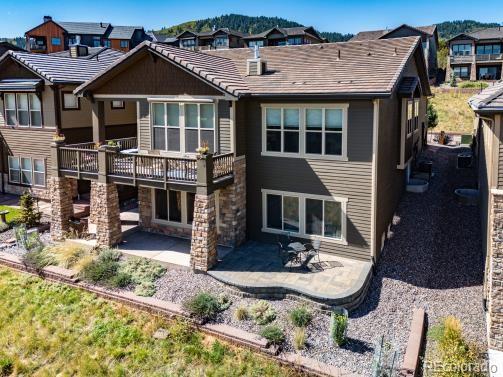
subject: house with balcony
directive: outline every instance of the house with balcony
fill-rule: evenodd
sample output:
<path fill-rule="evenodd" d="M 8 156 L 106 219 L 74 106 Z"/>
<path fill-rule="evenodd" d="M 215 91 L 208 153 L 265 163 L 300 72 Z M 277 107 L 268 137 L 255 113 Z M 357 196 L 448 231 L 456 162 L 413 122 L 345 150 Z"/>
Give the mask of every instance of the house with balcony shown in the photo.
<path fill-rule="evenodd" d="M 405 24 L 403 24 L 395 28 L 379 30 L 363 31 L 356 34 L 350 41 L 359 41 L 394 38 L 408 36 L 420 36 L 422 41 L 423 51 L 425 58 L 430 80 L 435 80 L 438 68 L 437 59 L 437 52 L 439 44 L 437 27 L 436 25 L 420 26 L 412 26 Z"/>
<path fill-rule="evenodd" d="M 51 199 L 53 211 L 51 234 L 56 239 L 62 237 L 72 215 L 71 198 L 65 188 L 72 179 L 85 180 L 91 183 L 91 217 L 96 224 L 98 246 L 121 243 L 120 212 L 117 197 L 121 185 L 138 188 L 139 225 L 145 231 L 178 237 L 189 245 L 191 268 L 206 272 L 217 265 L 217 247 L 228 246 L 237 249 L 246 241 L 275 243 L 278 237 L 289 235 L 300 240 L 321 240 L 321 252 L 346 258 L 353 264 L 367 266 L 361 284 L 369 281 L 370 266 L 379 256 L 400 197 L 413 170 L 414 162 L 424 145 L 427 97 L 430 91 L 420 37 L 372 40 L 364 50 L 359 42 L 337 43 L 243 49 L 227 49 L 198 52 L 146 41 L 75 89 L 75 95 L 92 103 L 93 140 L 87 144 L 54 144 L 51 150 Z M 136 109 L 136 135 L 132 141 L 113 148 L 98 143 L 106 139 L 106 110 L 110 101 L 121 101 Z"/>
<path fill-rule="evenodd" d="M 244 47 L 243 38 L 246 34 L 227 28 L 220 28 L 218 29 L 214 28 L 214 30 L 202 32 L 195 32 L 187 30 L 181 33 L 175 37 L 176 42 L 172 40 L 170 43 L 164 42 L 160 42 L 178 46 L 181 48 L 192 50 L 201 50 L 218 49 L 237 48 Z"/>
<path fill-rule="evenodd" d="M 54 134 L 63 135 L 68 143 L 80 143 L 92 141 L 92 112 L 93 102 L 86 98 L 78 98 L 72 93 L 75 88 L 98 73 L 124 54 L 110 48 L 101 48 L 97 51 L 87 52 L 87 46 L 79 46 L 71 51 L 77 55 L 62 56 L 63 52 L 45 55 L 13 51 L 9 51 L 0 58 L 0 162 L 1 175 L 0 191 L 4 193 L 21 194 L 27 190 L 40 199 L 50 200 L 51 156 L 51 146 Z M 105 115 L 104 138 L 114 139 L 136 135 L 136 110 L 134 104 L 119 102 L 107 101 L 103 110 Z M 72 196 L 88 193 L 89 187 L 83 182 L 72 181 L 69 187 Z"/>
<path fill-rule="evenodd" d="M 53 53 L 68 50 L 72 44 L 82 44 L 89 47 L 108 47 L 123 51 L 128 51 L 136 46 L 143 41 L 150 39 L 143 27 L 137 26 L 114 26 L 109 23 L 99 22 L 71 22 L 57 21 L 53 20 L 51 16 L 44 16 L 43 23 L 29 30 L 25 34 L 28 51 L 36 53 Z"/>
<path fill-rule="evenodd" d="M 459 80 L 500 80 L 503 64 L 503 27 L 494 27 L 473 32 L 460 34 L 448 40 L 449 54 L 446 75 L 447 80 L 454 74 Z"/>
<path fill-rule="evenodd" d="M 259 46 L 259 47 L 270 46 L 298 45 L 309 44 L 314 44 L 326 42 L 313 27 L 305 27 L 297 27 L 283 28 L 275 27 L 267 30 L 261 33 L 244 36 L 243 39 L 246 47 L 250 47 Z"/>

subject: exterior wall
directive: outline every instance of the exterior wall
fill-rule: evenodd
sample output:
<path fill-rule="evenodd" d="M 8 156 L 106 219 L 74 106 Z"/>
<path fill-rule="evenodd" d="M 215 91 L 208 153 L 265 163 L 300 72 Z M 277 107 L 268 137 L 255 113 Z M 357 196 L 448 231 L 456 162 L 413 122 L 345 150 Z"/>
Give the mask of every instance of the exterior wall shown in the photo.
<path fill-rule="evenodd" d="M 490 291 L 489 298 L 489 348 L 494 349 L 499 351 L 503 351 L 503 263 L 503 195 L 499 194 L 493 196 L 491 214 L 491 226 L 490 231 L 491 235 L 490 240 L 491 250 L 489 287 Z"/>
<path fill-rule="evenodd" d="M 371 216 L 373 104 L 369 100 L 349 101 L 347 147 L 348 161 L 261 156 L 262 144 L 262 123 L 260 102 L 252 101 L 239 105 L 239 114 L 246 108 L 246 113 L 236 120 L 238 133 L 244 133 L 246 138 L 246 146 L 237 146 L 238 150 L 246 150 L 247 168 L 247 235 L 250 239 L 268 242 L 273 242 L 278 238 L 276 234 L 262 232 L 262 189 L 296 192 L 315 195 L 347 197 L 347 229 L 346 236 L 348 246 L 328 240 L 322 240 L 322 251 L 366 260 L 370 259 Z"/>
<path fill-rule="evenodd" d="M 38 27 L 32 30 L 26 35 L 27 41 L 27 47 L 29 50 L 29 37 L 46 37 L 46 41 L 47 49 L 44 53 L 52 53 L 62 51 L 65 49 L 65 31 L 58 25 L 54 21 L 50 21 L 42 24 Z M 52 37 L 60 38 L 62 44 L 54 46 L 52 43 Z"/>
<path fill-rule="evenodd" d="M 128 41 L 128 47 L 125 48 L 120 46 L 120 44 L 122 40 L 120 39 L 110 39 L 111 47 L 113 49 L 121 51 L 128 52 L 131 48 L 131 41 Z"/>

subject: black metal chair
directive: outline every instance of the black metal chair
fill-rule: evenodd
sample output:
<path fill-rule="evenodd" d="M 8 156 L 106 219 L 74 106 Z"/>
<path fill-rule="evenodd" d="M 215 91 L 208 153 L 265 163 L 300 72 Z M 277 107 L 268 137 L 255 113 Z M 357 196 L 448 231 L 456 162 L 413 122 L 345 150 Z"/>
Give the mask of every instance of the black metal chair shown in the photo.
<path fill-rule="evenodd" d="M 305 249 L 306 259 L 311 259 L 317 258 L 319 264 L 321 262 L 319 254 L 319 252 L 321 245 L 321 241 L 319 240 L 313 240 L 312 242 L 304 244 Z"/>
<path fill-rule="evenodd" d="M 282 265 L 285 266 L 288 264 L 290 265 L 288 267 L 290 271 L 292 268 L 292 263 L 298 263 L 299 261 L 299 254 L 285 246 L 283 243 L 278 241 L 277 243 L 278 245 L 278 254 L 280 258 Z"/>

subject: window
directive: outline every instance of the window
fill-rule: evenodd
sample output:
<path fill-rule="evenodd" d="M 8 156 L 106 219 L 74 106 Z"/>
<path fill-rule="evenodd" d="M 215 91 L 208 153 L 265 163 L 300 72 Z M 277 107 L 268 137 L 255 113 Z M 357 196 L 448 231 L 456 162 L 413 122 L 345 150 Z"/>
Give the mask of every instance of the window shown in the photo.
<path fill-rule="evenodd" d="M 92 47 L 100 47 L 101 45 L 101 40 L 100 36 L 93 36 L 92 39 Z"/>
<path fill-rule="evenodd" d="M 407 135 L 409 135 L 413 132 L 414 124 L 414 101 L 412 100 L 407 100 Z"/>
<path fill-rule="evenodd" d="M 228 44 L 229 40 L 227 36 L 220 36 L 215 38 L 215 42 L 214 42 L 216 47 L 227 47 L 229 43 Z"/>
<path fill-rule="evenodd" d="M 157 220 L 165 221 L 182 225 L 189 225 L 193 222 L 193 217 L 195 194 L 174 190 L 167 190 L 155 189 L 154 200 L 154 218 Z"/>
<path fill-rule="evenodd" d="M 103 42 L 103 46 L 106 47 L 111 48 L 111 41 L 107 39 L 106 38 Z"/>
<path fill-rule="evenodd" d="M 71 92 L 62 92 L 63 100 L 63 110 L 80 110 L 80 99 Z"/>
<path fill-rule="evenodd" d="M 51 40 L 51 44 L 54 46 L 60 46 L 61 44 L 61 39 L 58 37 L 52 37 Z"/>
<path fill-rule="evenodd" d="M 420 100 L 419 98 L 415 98 L 414 101 L 414 130 L 417 130 L 419 127 L 419 110 Z"/>
<path fill-rule="evenodd" d="M 265 41 L 261 40 L 252 41 L 254 40 L 248 42 L 248 44 L 249 47 L 256 47 L 254 46 L 262 47 L 264 46 L 264 42 Z"/>
<path fill-rule="evenodd" d="M 123 101 L 122 101 L 115 100 L 111 101 L 111 109 L 125 109 L 125 102 Z"/>
<path fill-rule="evenodd" d="M 35 93 L 6 93 L 4 96 L 6 126 L 32 127 L 37 128 L 42 127 L 42 112 L 40 99 Z"/>
<path fill-rule="evenodd" d="M 456 56 L 461 55 L 471 55 L 472 48 L 471 44 L 456 44 L 452 46 L 452 54 Z"/>
<path fill-rule="evenodd" d="M 455 76 L 461 78 L 469 78 L 469 67 L 465 66 L 457 66 L 452 68 Z"/>
<path fill-rule="evenodd" d="M 478 78 L 484 80 L 494 80 L 499 79 L 500 75 L 499 67 L 489 66 L 487 67 L 479 67 L 478 70 Z"/>
<path fill-rule="evenodd" d="M 345 158 L 346 147 L 345 140 L 347 117 L 347 105 L 297 105 L 287 107 L 266 105 L 263 111 L 263 155 L 286 156 L 295 155 L 301 157 L 322 158 Z"/>
<path fill-rule="evenodd" d="M 288 45 L 301 45 L 302 43 L 302 37 L 289 37 L 288 40 Z"/>
<path fill-rule="evenodd" d="M 196 44 L 196 42 L 194 38 L 189 38 L 191 39 L 184 39 L 180 40 L 181 47 L 186 48 L 194 48 Z"/>
<path fill-rule="evenodd" d="M 46 175 L 45 168 L 45 161 L 41 159 L 25 157 L 19 157 L 9 156 L 8 160 L 9 170 L 9 181 L 12 183 L 18 183 L 31 186 L 45 186 Z"/>
<path fill-rule="evenodd" d="M 291 233 L 298 236 L 308 238 L 323 238 L 345 242 L 345 230 L 346 222 L 345 218 L 347 199 L 296 193 L 289 193 L 270 190 L 262 190 L 263 194 L 263 231 L 274 233 Z"/>
<path fill-rule="evenodd" d="M 152 103 L 151 107 L 153 134 L 153 141 L 154 149 L 163 150 L 173 152 L 194 153 L 197 148 L 207 142 L 210 152 L 214 153 L 215 143 L 215 112 L 213 103 Z"/>
<path fill-rule="evenodd" d="M 120 48 L 129 48 L 129 40 L 120 40 Z"/>
<path fill-rule="evenodd" d="M 501 52 L 501 45 L 499 44 L 489 44 L 485 45 L 477 45 L 476 48 L 476 53 L 477 55 L 490 54 L 500 54 Z"/>

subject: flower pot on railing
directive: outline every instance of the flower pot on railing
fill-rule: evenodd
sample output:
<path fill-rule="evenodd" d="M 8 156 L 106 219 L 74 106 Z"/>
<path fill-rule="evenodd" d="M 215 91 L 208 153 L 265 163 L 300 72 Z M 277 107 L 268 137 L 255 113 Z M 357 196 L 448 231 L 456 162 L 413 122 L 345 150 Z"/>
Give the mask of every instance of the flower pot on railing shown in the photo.
<path fill-rule="evenodd" d="M 207 155 L 208 157 L 209 151 L 209 147 L 207 142 L 203 142 L 201 146 L 199 146 L 196 150 L 196 154 L 197 152 L 196 158 L 201 159 L 206 158 Z"/>
<path fill-rule="evenodd" d="M 64 135 L 59 133 L 54 135 L 53 136 L 53 144 L 59 147 L 62 146 L 64 146 L 66 143 L 66 139 Z"/>
<path fill-rule="evenodd" d="M 104 146 L 107 151 L 110 151 L 116 153 L 120 151 L 121 147 L 118 143 L 112 140 L 105 145 Z"/>

